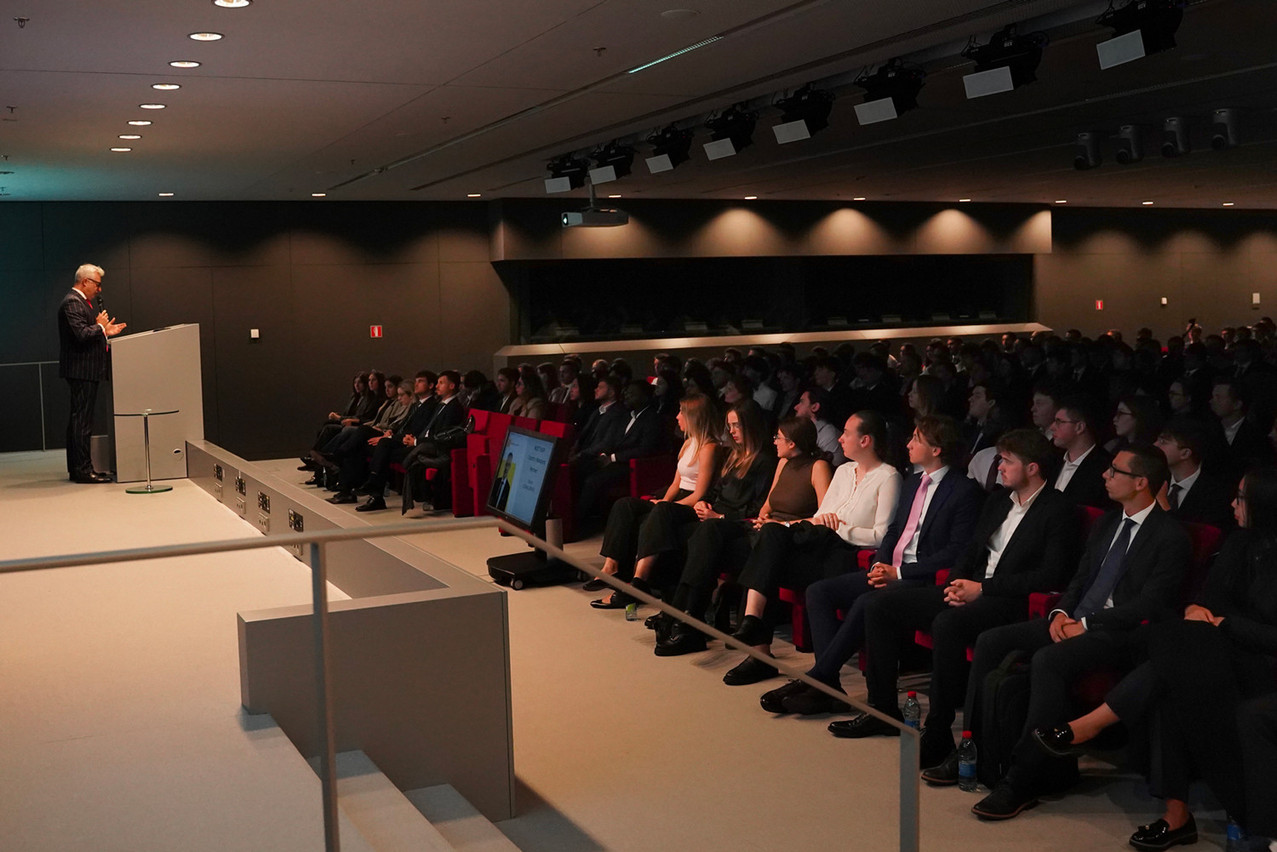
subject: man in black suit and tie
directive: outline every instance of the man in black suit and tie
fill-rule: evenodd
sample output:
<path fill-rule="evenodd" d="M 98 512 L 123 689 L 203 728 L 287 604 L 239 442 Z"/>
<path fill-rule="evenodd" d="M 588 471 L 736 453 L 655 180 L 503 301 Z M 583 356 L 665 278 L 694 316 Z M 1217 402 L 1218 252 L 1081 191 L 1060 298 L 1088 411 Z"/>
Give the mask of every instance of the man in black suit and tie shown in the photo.
<path fill-rule="evenodd" d="M 621 392 L 620 380 L 615 376 L 609 375 L 597 381 L 594 394 L 595 406 L 590 412 L 577 438 L 569 460 L 575 465 L 580 459 L 585 469 L 577 473 L 583 476 L 597 469 L 597 458 L 610 451 L 617 442 L 620 434 L 629 420 L 629 413 L 620 402 Z"/>
<path fill-rule="evenodd" d="M 923 768 L 937 767 L 956 754 L 951 728 L 964 693 L 968 675 L 966 652 L 983 631 L 1024 619 L 1029 593 L 1062 588 L 1076 564 L 1077 512 L 1062 493 L 1048 486 L 1043 471 L 1054 463 L 1054 448 L 1038 430 L 1022 429 L 1006 433 L 997 443 L 1004 489 L 997 490 L 986 499 L 971 542 L 950 573 L 947 586 L 894 589 L 870 599 L 866 615 L 866 639 L 868 704 L 897 716 L 897 680 L 901 651 L 919 629 L 930 633 L 934 646 L 929 709 L 921 741 L 920 764 Z M 898 734 L 897 730 L 866 716 L 859 729 L 873 728 L 872 733 Z M 956 756 L 951 762 L 953 784 L 957 782 Z"/>
<path fill-rule="evenodd" d="M 894 587 L 916 587 L 934 583 L 935 572 L 952 566 L 969 544 L 984 495 L 979 486 L 950 465 L 961 452 L 961 441 L 955 421 L 943 416 L 918 417 L 908 448 L 910 462 L 920 469 L 903 482 L 896 503 L 895 512 L 868 572 L 853 571 L 821 580 L 808 587 L 806 597 L 811 619 L 834 623 L 837 610 L 846 613 L 832 640 L 816 647 L 816 663 L 808 673 L 812 677 L 840 689 L 840 668 L 864 644 L 865 612 L 870 601 Z M 848 710 L 847 706 L 794 681 L 761 697 L 763 707 L 774 712 L 796 712 L 807 714 Z M 880 732 L 871 723 L 889 727 L 864 713 L 849 721 L 832 723 L 829 730 L 837 736 L 860 737 Z M 851 556 L 845 548 L 831 550 L 826 558 L 843 562 Z M 899 716 L 894 700 L 881 712 Z M 744 585 L 756 583 L 743 576 Z"/>
<path fill-rule="evenodd" d="M 66 436 L 67 471 L 72 481 L 82 483 L 99 483 L 113 481 L 109 474 L 94 472 L 90 450 L 94 410 L 99 382 L 110 379 L 110 360 L 108 338 L 116 335 L 126 327 L 126 323 L 118 322 L 92 303 L 101 291 L 104 270 L 97 265 L 85 264 L 76 269 L 74 286 L 63 299 L 58 311 L 58 326 L 60 346 L 59 363 L 59 376 L 67 381 L 71 396 L 70 415 Z"/>
<path fill-rule="evenodd" d="M 1251 400 L 1248 388 L 1238 379 L 1226 375 L 1217 377 L 1213 385 L 1209 403 L 1210 409 L 1218 420 L 1226 448 L 1226 457 L 1233 476 L 1238 479 L 1248 469 L 1254 466 L 1272 462 L 1272 448 L 1265 430 L 1255 425 L 1250 416 Z"/>
<path fill-rule="evenodd" d="M 611 490 L 629 477 L 629 463 L 631 459 L 655 454 L 661 449 L 662 427 L 660 416 L 651 402 L 652 394 L 651 386 L 641 381 L 632 381 L 623 390 L 625 409 L 608 433 L 613 441 L 610 445 L 602 442 L 602 436 L 593 440 L 589 456 L 583 452 L 576 462 L 575 469 L 580 477 L 580 488 L 576 503 L 579 529 L 592 519 L 600 516 L 605 508 L 606 497 Z"/>
<path fill-rule="evenodd" d="M 1160 506 L 1181 521 L 1212 525 L 1224 530 L 1230 530 L 1235 522 L 1231 504 L 1238 482 L 1218 473 L 1218 462 L 1214 464 L 1215 469 L 1203 464 L 1202 458 L 1209 436 L 1201 421 L 1183 414 L 1174 418 L 1164 427 L 1155 444 L 1166 456 L 1171 476 L 1166 486 L 1157 497 Z"/>
<path fill-rule="evenodd" d="M 1070 397 L 1061 402 L 1052 424 L 1052 441 L 1065 452 L 1053 481 L 1054 488 L 1059 491 L 1073 504 L 1105 508 L 1111 505 L 1103 476 L 1113 459 L 1097 442 L 1099 420 L 1093 404 L 1088 397 Z"/>
<path fill-rule="evenodd" d="M 1156 504 L 1155 496 L 1169 476 L 1164 454 L 1152 445 L 1135 444 L 1119 452 L 1104 476 L 1109 496 L 1121 506 L 1095 524 L 1074 577 L 1057 606 L 1047 617 L 988 630 L 977 639 L 966 708 L 968 725 L 980 715 L 979 696 L 986 677 L 1013 651 L 1032 652 L 1029 704 L 1026 723 L 1012 754 L 1010 770 L 990 794 L 971 809 L 980 819 L 1007 820 L 1036 803 L 1039 793 L 1066 788 L 1077 778 L 1076 760 L 1051 758 L 1032 743 L 1030 731 L 1062 724 L 1070 714 L 1070 689 L 1074 682 L 1092 671 L 1115 668 L 1126 671 L 1137 663 L 1132 633 L 1145 621 L 1157 621 L 1174 615 L 1191 552 L 1189 537 L 1177 521 Z"/>
<path fill-rule="evenodd" d="M 365 460 L 365 453 L 357 449 L 343 457 L 340 481 L 344 489 L 328 501 L 337 504 L 357 502 L 356 492 L 380 498 L 385 488 L 391 463 L 403 461 L 413 446 L 412 440 L 427 427 L 439 404 L 438 398 L 434 396 L 429 371 L 423 371 L 414 378 L 414 400 L 398 428 L 370 438 L 367 443 L 371 448 L 371 457 Z M 384 509 L 384 500 L 379 507 L 371 498 L 369 504 Z M 356 482 L 363 482 L 357 488 L 352 485 Z M 372 511 L 361 506 L 357 510 Z M 437 387 L 437 376 L 433 382 Z"/>

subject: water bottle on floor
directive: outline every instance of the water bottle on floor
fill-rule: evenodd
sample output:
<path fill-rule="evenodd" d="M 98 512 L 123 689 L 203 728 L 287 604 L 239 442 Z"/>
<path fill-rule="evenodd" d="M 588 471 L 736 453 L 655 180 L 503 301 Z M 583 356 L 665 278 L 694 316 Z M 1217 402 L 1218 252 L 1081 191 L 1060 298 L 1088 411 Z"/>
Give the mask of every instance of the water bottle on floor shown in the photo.
<path fill-rule="evenodd" d="M 920 728 L 921 720 L 921 708 L 917 698 L 916 691 L 908 691 L 906 700 L 903 706 L 903 717 L 905 724 L 916 730 Z"/>
<path fill-rule="evenodd" d="M 962 738 L 958 751 L 959 788 L 967 792 L 976 792 L 978 787 L 977 772 L 977 750 L 972 738 L 971 731 L 963 731 Z"/>
<path fill-rule="evenodd" d="M 1226 843 L 1225 848 L 1226 852 L 1244 852 L 1248 847 L 1245 833 L 1240 825 L 1236 820 L 1229 816 L 1227 821 L 1226 830 Z"/>

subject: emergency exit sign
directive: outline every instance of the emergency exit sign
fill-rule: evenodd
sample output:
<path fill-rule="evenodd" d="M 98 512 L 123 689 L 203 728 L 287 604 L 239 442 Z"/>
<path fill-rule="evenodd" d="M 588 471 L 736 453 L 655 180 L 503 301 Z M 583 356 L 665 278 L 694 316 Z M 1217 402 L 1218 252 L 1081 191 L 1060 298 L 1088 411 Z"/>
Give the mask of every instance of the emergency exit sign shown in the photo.
<path fill-rule="evenodd" d="M 370 325 L 370 338 L 383 338 L 383 326 L 379 325 Z"/>

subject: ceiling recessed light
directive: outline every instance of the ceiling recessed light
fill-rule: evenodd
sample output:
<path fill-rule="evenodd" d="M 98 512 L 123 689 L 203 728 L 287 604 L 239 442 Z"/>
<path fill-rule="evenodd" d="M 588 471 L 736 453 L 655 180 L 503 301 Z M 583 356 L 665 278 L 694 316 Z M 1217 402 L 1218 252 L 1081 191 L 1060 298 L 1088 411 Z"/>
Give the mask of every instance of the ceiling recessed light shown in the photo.
<path fill-rule="evenodd" d="M 1066 204 L 1069 202 L 1065 199 L 1056 199 L 1054 203 L 1057 204 Z"/>
<path fill-rule="evenodd" d="M 174 192 L 159 192 L 158 195 L 160 197 L 170 197 L 174 196 Z"/>
<path fill-rule="evenodd" d="M 132 147 L 111 147 L 109 151 L 116 152 L 128 152 L 132 151 Z"/>
<path fill-rule="evenodd" d="M 142 138 L 141 135 L 135 134 L 122 134 L 117 137 L 123 140 L 137 140 Z"/>
<path fill-rule="evenodd" d="M 172 67 L 182 69 L 188 69 L 200 67 L 201 63 L 197 61 L 189 60 L 178 60 L 167 63 Z"/>
<path fill-rule="evenodd" d="M 162 91 L 170 91 L 177 90 L 181 88 L 180 84 L 170 83 L 158 83 L 152 84 L 151 88 Z"/>
<path fill-rule="evenodd" d="M 154 110 L 158 110 L 166 108 L 166 104 L 152 103 L 144 103 L 139 105 L 140 109 Z"/>
<path fill-rule="evenodd" d="M 1142 202 L 1143 207 L 1144 206 L 1150 206 L 1154 205 L 1154 201 L 1150 200 L 1146 200 Z"/>
<path fill-rule="evenodd" d="M 622 197 L 622 195 L 620 194 L 610 194 L 607 198 L 614 199 L 618 199 Z"/>
<path fill-rule="evenodd" d="M 197 32 L 189 34 L 189 38 L 198 41 L 215 41 L 223 38 L 223 34 L 214 32 Z"/>
<path fill-rule="evenodd" d="M 861 196 L 860 196 L 853 197 L 852 201 L 865 201 L 867 197 Z"/>
<path fill-rule="evenodd" d="M 152 121 L 148 120 L 131 120 L 126 123 L 131 126 L 148 126 L 152 125 Z"/>
<path fill-rule="evenodd" d="M 1230 207 L 1234 206 L 1234 202 L 1223 202 L 1222 206 L 1226 207 Z"/>
<path fill-rule="evenodd" d="M 744 197 L 744 200 L 757 200 L 758 197 L 755 195 L 749 195 Z"/>
<path fill-rule="evenodd" d="M 966 203 L 971 201 L 973 199 L 969 198 L 960 198 L 957 200 L 961 203 Z"/>
<path fill-rule="evenodd" d="M 311 193 L 311 197 L 316 198 L 322 198 L 326 197 L 326 193 L 320 192 L 314 192 L 316 193 Z"/>
<path fill-rule="evenodd" d="M 469 198 L 477 198 L 481 197 L 481 193 L 468 193 L 467 196 Z"/>
<path fill-rule="evenodd" d="M 243 8 L 251 5 L 252 0 L 212 0 L 213 5 L 225 8 Z"/>

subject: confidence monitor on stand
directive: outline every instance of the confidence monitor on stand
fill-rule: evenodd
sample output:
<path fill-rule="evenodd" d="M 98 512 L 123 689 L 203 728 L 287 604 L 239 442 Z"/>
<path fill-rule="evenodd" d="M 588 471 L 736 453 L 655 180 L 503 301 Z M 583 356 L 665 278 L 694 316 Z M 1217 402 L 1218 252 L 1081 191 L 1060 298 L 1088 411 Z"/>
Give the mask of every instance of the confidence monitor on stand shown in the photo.
<path fill-rule="evenodd" d="M 561 533 L 552 538 L 547 535 L 546 515 L 554 478 L 559 465 L 555 452 L 558 442 L 556 437 L 520 427 L 511 427 L 507 433 L 499 456 L 495 463 L 495 475 L 486 501 L 488 512 L 553 544 L 561 544 Z M 518 589 L 529 583 L 563 582 L 575 577 L 575 570 L 558 560 L 548 559 L 544 551 L 534 549 L 529 552 L 489 558 L 487 562 L 490 575 L 499 583 Z"/>

